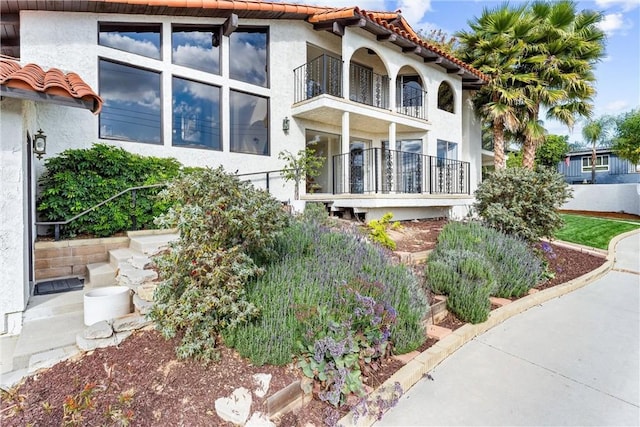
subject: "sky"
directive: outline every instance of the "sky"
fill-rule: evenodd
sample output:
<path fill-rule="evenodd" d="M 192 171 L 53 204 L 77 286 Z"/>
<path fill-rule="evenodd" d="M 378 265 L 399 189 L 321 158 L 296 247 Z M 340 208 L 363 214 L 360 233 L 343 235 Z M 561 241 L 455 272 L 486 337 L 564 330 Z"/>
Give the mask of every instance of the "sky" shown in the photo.
<path fill-rule="evenodd" d="M 590 0 L 576 2 L 578 10 L 587 9 L 601 11 L 605 17 L 600 26 L 607 35 L 606 53 L 604 58 L 595 68 L 597 94 L 594 100 L 594 116 L 617 115 L 640 107 L 640 0 Z M 469 28 L 468 22 L 481 15 L 484 7 L 492 8 L 501 5 L 503 1 L 470 0 L 299 0 L 295 3 L 306 3 L 327 6 L 357 6 L 366 10 L 402 11 L 402 15 L 416 31 L 422 29 L 426 31 L 439 28 L 449 34 Z M 550 134 L 569 135 L 569 143 L 582 142 L 582 123 L 577 123 L 571 131 L 559 122 L 545 120 L 545 126 Z M 518 0 L 511 0 L 510 4 L 523 3 Z"/>

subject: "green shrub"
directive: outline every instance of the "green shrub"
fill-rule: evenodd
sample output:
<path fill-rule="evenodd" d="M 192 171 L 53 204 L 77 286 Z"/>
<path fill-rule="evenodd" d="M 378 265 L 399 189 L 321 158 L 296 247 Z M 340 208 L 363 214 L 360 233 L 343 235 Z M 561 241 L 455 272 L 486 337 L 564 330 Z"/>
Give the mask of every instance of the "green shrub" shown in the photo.
<path fill-rule="evenodd" d="M 393 215 L 391 212 L 384 214 L 382 218 L 378 220 L 372 220 L 367 223 L 370 235 L 373 241 L 391 250 L 395 250 L 396 244 L 388 234 L 388 228 L 397 229 L 401 227 L 400 223 L 398 221 L 391 223 Z"/>
<path fill-rule="evenodd" d="M 41 187 L 37 209 L 44 221 L 65 221 L 93 206 L 130 187 L 162 183 L 172 179 L 179 173 L 181 165 L 177 160 L 170 158 L 147 157 L 130 153 L 120 148 L 103 144 L 96 144 L 88 149 L 69 149 L 54 157 L 48 158 L 45 162 L 46 171 L 38 181 Z M 97 236 L 110 236 L 118 232 L 133 229 L 132 216 L 136 216 L 137 228 L 155 228 L 153 218 L 167 209 L 167 205 L 156 201 L 154 196 L 159 192 L 159 187 L 136 191 L 136 208 L 132 211 L 132 193 L 127 193 L 61 228 L 61 237 L 72 237 L 78 234 L 89 234 Z"/>
<path fill-rule="evenodd" d="M 162 200 L 172 204 L 168 212 L 157 218 L 157 223 L 164 227 L 178 227 L 180 239 L 172 245 L 172 250 L 154 258 L 162 281 L 155 291 L 153 308 L 150 315 L 164 336 L 170 338 L 181 332 L 182 340 L 177 350 L 178 356 L 209 360 L 217 358 L 217 346 L 220 332 L 233 329 L 257 316 L 258 308 L 246 298 L 246 282 L 260 271 L 257 264 L 263 262 L 273 254 L 271 249 L 278 235 L 287 225 L 288 217 L 280 203 L 268 194 L 219 169 L 198 169 L 175 181 L 159 194 Z"/>
<path fill-rule="evenodd" d="M 447 309 L 454 313 L 463 321 L 475 324 L 486 321 L 490 312 L 491 305 L 489 299 L 492 289 L 490 285 L 491 284 L 464 279 L 459 282 L 457 286 L 453 287 L 447 298 Z"/>
<path fill-rule="evenodd" d="M 395 352 L 402 353 L 414 350 L 422 344 L 425 338 L 422 321 L 428 310 L 426 296 L 412 272 L 404 266 L 393 264 L 382 249 L 369 244 L 357 235 L 353 234 L 333 232 L 315 223 L 295 221 L 280 238 L 275 248 L 281 260 L 265 267 L 265 273 L 253 281 L 248 289 L 250 301 L 263 311 L 259 320 L 243 326 L 230 334 L 225 334 L 225 340 L 256 364 L 285 364 L 290 362 L 292 355 L 298 353 L 296 341 L 304 341 L 302 337 L 310 331 L 323 331 L 329 326 L 317 316 L 318 310 L 327 310 L 333 316 L 346 311 L 338 289 L 346 283 L 360 282 L 375 284 L 380 288 L 369 287 L 366 292 L 361 290 L 362 295 L 374 297 L 376 301 L 394 308 L 398 315 L 391 332 Z M 300 317 L 304 316 L 304 326 Z"/>
<path fill-rule="evenodd" d="M 509 234 L 531 241 L 536 241 L 543 237 L 552 237 L 554 232 L 562 226 L 562 220 L 557 211 L 571 196 L 571 190 L 564 180 L 562 175 L 548 168 L 542 168 L 536 171 L 520 168 L 509 168 L 494 172 L 480 184 L 475 194 L 477 200 L 474 206 L 483 221 L 488 225 Z"/>
<path fill-rule="evenodd" d="M 417 348 L 426 340 L 422 322 L 428 311 L 427 297 L 410 269 L 393 263 L 382 248 L 370 244 L 359 235 L 346 232 L 334 232 L 314 221 L 296 220 L 279 239 L 275 249 L 280 260 L 265 267 L 265 273 L 254 280 L 248 288 L 249 301 L 261 309 L 261 317 L 224 334 L 225 342 L 257 365 L 268 363 L 278 365 L 290 363 L 293 356 L 297 356 L 298 365 L 306 376 L 314 379 L 318 397 L 336 406 L 343 404 L 350 393 L 361 394 L 363 379 L 379 366 L 380 358 L 390 352 L 405 353 Z"/>
<path fill-rule="evenodd" d="M 438 242 L 427 262 L 425 279 L 432 292 L 454 296 L 454 300 L 450 303 L 452 312 L 463 319 L 475 319 L 482 318 L 482 314 L 489 303 L 488 296 L 495 296 L 507 298 L 523 296 L 543 279 L 544 267 L 534 250 L 521 240 L 475 222 L 467 223 L 449 222 L 438 235 Z M 481 296 L 488 292 L 487 301 L 482 300 Z"/>

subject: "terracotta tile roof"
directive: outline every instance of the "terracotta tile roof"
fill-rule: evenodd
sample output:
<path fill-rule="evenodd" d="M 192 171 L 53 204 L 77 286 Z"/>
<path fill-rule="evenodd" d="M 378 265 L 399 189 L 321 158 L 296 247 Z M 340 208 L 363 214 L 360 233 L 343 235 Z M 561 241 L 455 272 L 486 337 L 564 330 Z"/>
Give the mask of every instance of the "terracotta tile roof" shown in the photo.
<path fill-rule="evenodd" d="M 78 74 L 72 72 L 64 73 L 60 69 L 52 68 L 45 72 L 41 67 L 36 64 L 31 63 L 22 67 L 18 62 L 4 57 L 0 57 L 0 85 L 10 88 L 19 89 L 54 96 L 78 99 L 90 103 L 92 106 L 91 111 L 95 114 L 99 113 L 103 104 L 103 100 L 93 91 L 89 85 L 82 80 Z"/>
<path fill-rule="evenodd" d="M 401 11 L 391 12 L 365 11 L 357 7 L 345 8 L 335 9 L 317 13 L 307 20 L 311 23 L 318 23 L 343 19 L 356 18 L 364 18 L 412 42 L 417 45 L 429 50 L 437 55 L 442 57 L 462 68 L 468 71 L 480 79 L 488 82 L 488 76 L 476 69 L 435 46 L 421 39 L 402 16 Z"/>

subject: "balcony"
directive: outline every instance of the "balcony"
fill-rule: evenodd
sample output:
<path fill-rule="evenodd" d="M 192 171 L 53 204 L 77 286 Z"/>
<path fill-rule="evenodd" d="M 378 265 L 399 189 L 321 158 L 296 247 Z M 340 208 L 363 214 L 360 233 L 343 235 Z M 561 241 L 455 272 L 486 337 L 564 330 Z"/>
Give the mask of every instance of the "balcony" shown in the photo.
<path fill-rule="evenodd" d="M 333 170 L 333 194 L 429 194 L 466 195 L 470 194 L 470 164 L 466 162 L 407 152 L 375 148 L 355 150 L 349 153 L 333 156 L 332 162 Z"/>
<path fill-rule="evenodd" d="M 427 103 L 427 92 L 417 88 L 409 86 L 404 86 L 403 88 L 398 90 L 396 96 L 396 112 L 405 115 L 423 120 L 427 120 L 427 111 L 426 107 Z"/>

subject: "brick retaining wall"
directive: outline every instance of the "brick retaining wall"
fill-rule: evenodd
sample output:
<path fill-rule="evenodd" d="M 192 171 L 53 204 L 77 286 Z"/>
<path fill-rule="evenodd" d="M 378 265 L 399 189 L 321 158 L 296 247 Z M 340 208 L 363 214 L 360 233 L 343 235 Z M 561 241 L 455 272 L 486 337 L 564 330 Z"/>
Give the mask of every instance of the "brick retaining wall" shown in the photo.
<path fill-rule="evenodd" d="M 39 281 L 45 279 L 70 276 L 87 276 L 86 264 L 109 261 L 109 250 L 129 247 L 129 237 L 111 237 L 106 238 L 67 240 L 54 242 L 35 242 L 35 280 Z"/>

